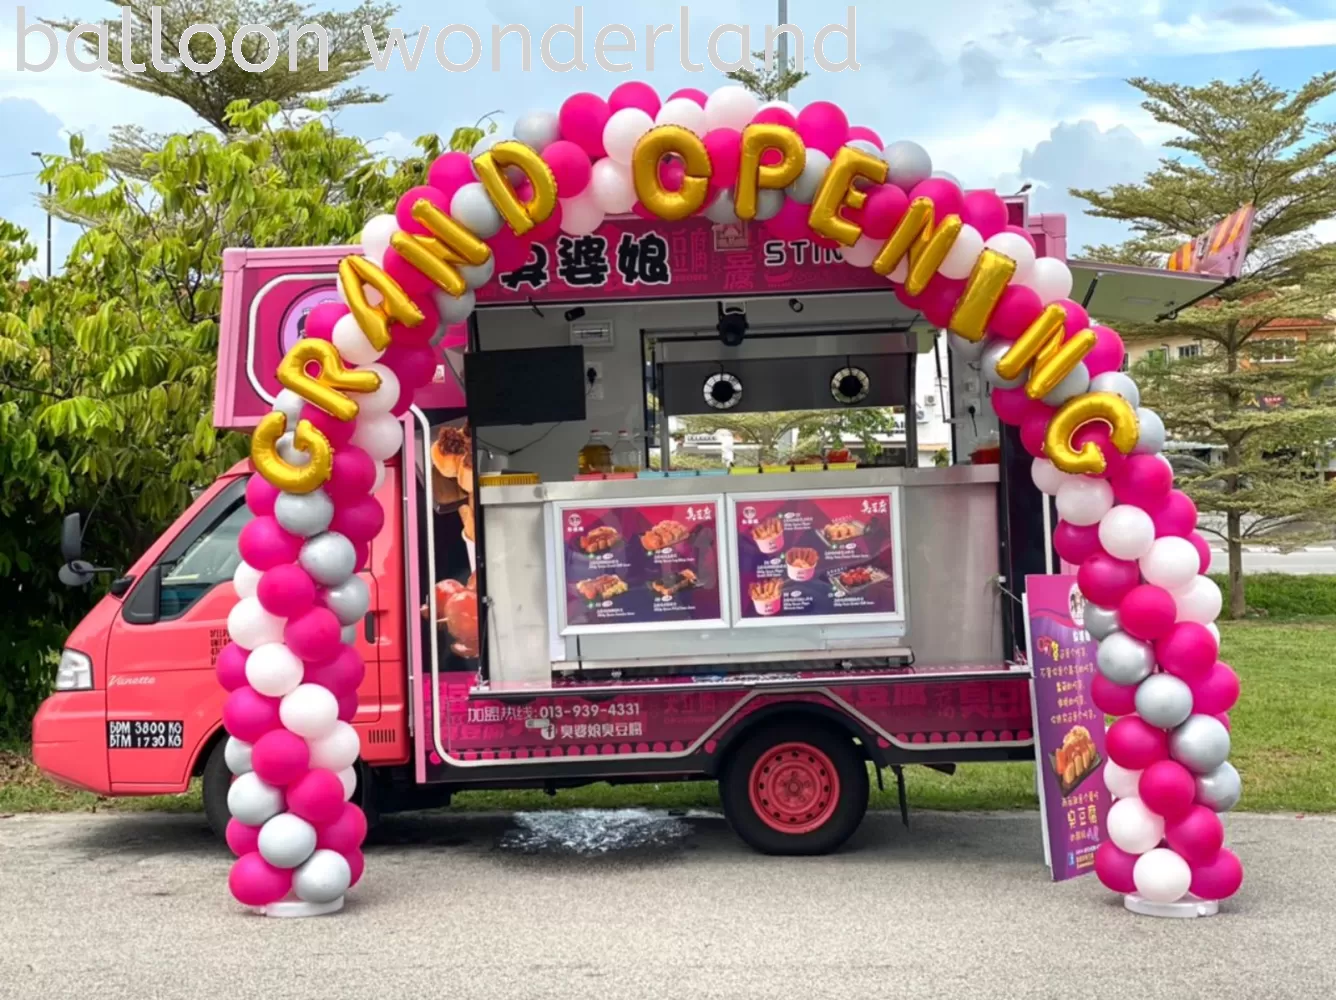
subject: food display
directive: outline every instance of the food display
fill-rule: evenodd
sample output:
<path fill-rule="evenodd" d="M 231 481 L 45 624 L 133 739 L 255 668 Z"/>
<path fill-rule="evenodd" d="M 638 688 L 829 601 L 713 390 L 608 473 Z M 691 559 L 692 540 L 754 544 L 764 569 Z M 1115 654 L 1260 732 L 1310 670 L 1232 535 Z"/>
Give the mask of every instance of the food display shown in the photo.
<path fill-rule="evenodd" d="M 803 582 L 811 579 L 815 576 L 816 568 L 819 558 L 818 552 L 811 548 L 795 548 L 788 551 L 785 555 L 785 561 L 789 578 L 798 582 Z"/>
<path fill-rule="evenodd" d="M 436 626 L 449 637 L 449 647 L 455 654 L 465 658 L 475 658 L 480 654 L 479 642 L 478 605 L 476 587 L 476 575 L 471 575 L 466 585 L 454 579 L 442 580 L 435 584 L 434 592 L 437 617 Z M 420 608 L 424 618 L 430 618 L 430 606 L 425 604 Z"/>
<path fill-rule="evenodd" d="M 666 520 L 658 523 L 652 529 L 641 536 L 641 542 L 647 552 L 653 552 L 661 550 L 685 541 L 690 534 L 690 528 L 675 520 Z"/>
<path fill-rule="evenodd" d="M 778 517 L 770 517 L 751 528 L 750 533 L 759 550 L 767 554 L 772 554 L 782 550 L 784 543 L 784 524 Z"/>
<path fill-rule="evenodd" d="M 753 581 L 749 586 L 749 596 L 755 608 L 756 614 L 767 617 L 779 614 L 782 608 L 782 596 L 783 584 L 779 579 Z"/>
<path fill-rule="evenodd" d="M 824 526 L 820 532 L 822 538 L 830 545 L 847 542 L 860 537 L 866 532 L 866 526 L 863 522 L 850 518 L 840 518 Z"/>
<path fill-rule="evenodd" d="M 447 424 L 440 427 L 430 450 L 434 474 L 432 478 L 432 497 L 438 513 L 457 512 L 462 522 L 462 534 L 471 547 L 476 540 L 476 499 L 472 437 L 468 426 L 463 424 Z"/>
<path fill-rule="evenodd" d="M 575 589 L 588 601 L 608 600 L 628 592 L 629 586 L 622 578 L 616 575 L 603 575 L 591 579 L 581 580 L 575 584 Z"/>
<path fill-rule="evenodd" d="M 621 542 L 622 536 L 616 529 L 608 526 L 601 526 L 594 529 L 580 539 L 579 544 L 582 551 L 591 554 L 595 554 L 609 550 Z"/>
<path fill-rule="evenodd" d="M 1100 760 L 1100 754 L 1091 734 L 1085 726 L 1075 725 L 1064 735 L 1062 744 L 1052 756 L 1053 769 L 1058 778 L 1063 796 L 1067 795 L 1098 767 Z"/>
<path fill-rule="evenodd" d="M 661 596 L 669 597 L 696 586 L 698 581 L 695 573 L 691 570 L 687 569 L 678 572 L 668 579 L 654 581 L 649 585 L 653 591 Z"/>

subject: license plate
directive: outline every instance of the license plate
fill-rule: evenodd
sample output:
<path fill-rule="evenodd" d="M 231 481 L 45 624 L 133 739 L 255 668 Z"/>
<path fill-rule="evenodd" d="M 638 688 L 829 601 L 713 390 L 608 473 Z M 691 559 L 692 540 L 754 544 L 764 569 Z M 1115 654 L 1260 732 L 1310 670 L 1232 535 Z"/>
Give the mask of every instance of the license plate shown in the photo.
<path fill-rule="evenodd" d="M 182 721 L 129 720 L 125 721 L 107 721 L 108 749 L 179 749 L 183 747 L 184 725 Z"/>

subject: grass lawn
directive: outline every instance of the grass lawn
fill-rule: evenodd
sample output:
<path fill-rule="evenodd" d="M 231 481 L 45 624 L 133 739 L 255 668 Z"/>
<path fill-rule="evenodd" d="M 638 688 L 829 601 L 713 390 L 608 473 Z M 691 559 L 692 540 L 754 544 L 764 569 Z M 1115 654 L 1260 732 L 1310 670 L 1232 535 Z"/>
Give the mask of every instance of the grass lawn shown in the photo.
<path fill-rule="evenodd" d="M 1313 619 L 1296 622 L 1254 621 L 1222 624 L 1225 658 L 1240 674 L 1243 684 L 1242 701 L 1232 714 L 1233 748 L 1231 759 L 1242 773 L 1245 794 L 1239 808 L 1256 811 L 1321 812 L 1336 810 L 1336 620 Z M 917 766 L 906 770 L 911 808 L 946 810 L 986 810 L 1035 808 L 1033 764 L 964 765 L 951 777 Z M 455 797 L 454 810 L 529 810 L 547 808 L 614 808 L 640 806 L 673 809 L 715 807 L 719 802 L 712 782 L 611 787 L 603 784 L 559 792 L 554 798 L 538 791 L 463 793 Z M 106 799 L 57 787 L 38 774 L 19 747 L 0 748 L 0 814 L 39 811 L 148 810 L 199 811 L 199 787 L 182 796 Z M 885 791 L 872 788 L 872 808 L 897 809 L 894 779 L 888 772 Z"/>

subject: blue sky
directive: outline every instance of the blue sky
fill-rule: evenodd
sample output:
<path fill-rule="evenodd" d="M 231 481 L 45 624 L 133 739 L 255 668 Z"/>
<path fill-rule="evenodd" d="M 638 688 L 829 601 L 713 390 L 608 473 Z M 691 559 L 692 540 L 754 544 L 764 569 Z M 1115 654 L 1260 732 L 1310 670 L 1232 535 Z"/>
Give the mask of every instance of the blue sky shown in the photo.
<path fill-rule="evenodd" d="M 1336 63 L 1336 0 L 937 0 L 928 4 L 889 0 L 856 4 L 858 72 L 825 73 L 811 65 L 812 36 L 829 20 L 846 21 L 845 3 L 790 0 L 789 20 L 805 31 L 811 77 L 792 95 L 796 103 L 825 99 L 845 106 L 853 122 L 875 127 L 884 139 L 911 138 L 927 147 L 937 167 L 955 174 L 967 186 L 995 186 L 1006 192 L 1031 181 L 1037 210 L 1067 213 L 1073 246 L 1119 239 L 1118 224 L 1087 218 L 1066 191 L 1072 185 L 1099 187 L 1140 178 L 1163 154 L 1168 133 L 1146 115 L 1125 78 L 1139 76 L 1193 83 L 1240 77 L 1258 69 L 1275 84 L 1292 88 Z M 605 94 L 627 78 L 647 79 L 664 94 L 687 85 L 708 91 L 725 81 L 715 69 L 691 73 L 678 66 L 678 31 L 659 40 L 653 72 L 645 70 L 645 25 L 678 22 L 681 3 L 670 0 L 595 0 L 582 5 L 588 72 L 553 73 L 536 60 L 532 72 L 520 72 L 519 40 L 511 35 L 502 44 L 502 72 L 491 71 L 489 54 L 468 74 L 448 73 L 435 62 L 429 46 L 419 70 L 368 71 L 358 82 L 391 96 L 383 105 L 346 110 L 339 127 L 378 142 L 387 151 L 407 151 L 411 138 L 428 131 L 446 132 L 496 108 L 503 128 L 531 107 L 556 109 L 565 96 L 583 89 Z M 0 2 L 0 122 L 6 141 L 0 149 L 0 214 L 41 234 L 44 220 L 36 206 L 31 151 L 60 151 L 69 132 L 81 132 L 96 146 L 116 124 L 133 122 L 158 132 L 199 126 L 185 107 L 73 70 L 62 61 L 45 73 L 16 71 L 17 4 Z M 488 46 L 492 24 L 525 23 L 536 41 L 551 24 L 571 21 L 576 5 L 555 0 L 489 0 L 465 5 L 428 0 L 402 0 L 395 24 L 411 36 L 424 24 L 434 33 L 455 20 L 473 25 Z M 689 3 L 691 58 L 703 63 L 709 33 L 722 23 L 748 24 L 753 48 L 761 48 L 764 26 L 775 21 L 775 0 L 712 0 Z M 635 30 L 639 40 L 630 74 L 604 71 L 593 60 L 593 41 L 600 26 L 620 21 Z M 105 17 L 112 7 L 99 0 L 38 0 L 25 4 L 29 23 L 41 17 Z M 75 236 L 70 226 L 57 225 L 57 257 Z M 738 37 L 730 35 L 719 46 L 725 58 L 737 56 Z M 562 36 L 553 48 L 557 59 L 571 56 L 571 40 Z M 467 42 L 454 35 L 446 51 L 462 60 Z M 317 9 L 351 9 L 351 0 L 324 0 Z M 843 42 L 829 43 L 827 58 L 843 58 Z"/>

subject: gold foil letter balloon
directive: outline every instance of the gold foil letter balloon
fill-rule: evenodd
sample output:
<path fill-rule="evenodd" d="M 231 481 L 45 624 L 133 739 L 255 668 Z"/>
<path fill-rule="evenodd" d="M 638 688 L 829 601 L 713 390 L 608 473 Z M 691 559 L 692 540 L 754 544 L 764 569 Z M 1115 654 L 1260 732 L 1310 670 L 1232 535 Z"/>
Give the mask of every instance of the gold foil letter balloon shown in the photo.
<path fill-rule="evenodd" d="M 1072 474 L 1101 474 L 1106 468 L 1105 456 L 1094 442 L 1086 442 L 1078 453 L 1072 446 L 1072 438 L 1081 429 L 1091 423 L 1102 422 L 1109 426 L 1111 442 L 1123 454 L 1129 454 L 1138 443 L 1139 429 L 1136 412 L 1129 402 L 1115 393 L 1086 393 L 1068 401 L 1052 417 L 1046 432 L 1044 448 L 1046 456 L 1060 471 Z"/>
<path fill-rule="evenodd" d="M 277 448 L 278 441 L 286 432 L 287 417 L 284 413 L 275 411 L 265 416 L 254 431 L 251 444 L 251 459 L 257 471 L 267 482 L 285 492 L 302 495 L 311 493 L 327 482 L 331 474 L 333 453 L 327 438 L 307 421 L 300 420 L 294 433 L 294 446 L 309 456 L 309 461 L 303 466 L 290 465 L 280 455 Z"/>
<path fill-rule="evenodd" d="M 794 182 L 805 166 L 806 150 L 798 134 L 786 126 L 774 124 L 751 124 L 744 129 L 742 136 L 740 167 L 735 196 L 734 210 L 740 219 L 749 220 L 756 217 L 758 192 L 762 189 L 783 189 Z M 772 165 L 762 164 L 763 154 L 770 150 L 778 150 L 781 155 L 780 163 Z"/>
<path fill-rule="evenodd" d="M 556 207 L 557 189 L 555 178 L 548 164 L 530 146 L 509 139 L 499 143 L 473 160 L 473 165 L 480 180 L 497 209 L 516 235 L 522 235 L 549 218 Z M 504 169 L 512 166 L 522 170 L 532 187 L 532 194 L 527 203 L 520 200 Z"/>
<path fill-rule="evenodd" d="M 866 193 L 856 188 L 853 183 L 858 176 L 878 183 L 884 182 L 889 168 L 884 160 L 845 145 L 837 152 L 818 189 L 809 216 L 809 225 L 816 233 L 852 247 L 862 235 L 862 228 L 842 216 L 841 211 L 844 207 L 861 210 L 867 200 Z"/>
<path fill-rule="evenodd" d="M 374 371 L 355 371 L 346 369 L 337 350 L 330 342 L 307 338 L 298 341 L 279 364 L 276 374 L 279 382 L 308 402 L 318 407 L 341 421 L 352 421 L 358 413 L 358 404 L 346 396 L 343 392 L 373 393 L 380 387 L 380 376 Z M 313 377 L 307 370 L 311 363 L 319 365 L 319 373 Z"/>
<path fill-rule="evenodd" d="M 681 220 L 693 214 L 703 206 L 708 195 L 712 166 L 704 143 L 693 133 L 678 125 L 664 125 L 650 130 L 638 141 L 633 154 L 632 171 L 636 191 L 640 200 L 655 216 L 670 221 Z M 686 173 L 678 192 L 664 189 L 660 176 L 660 167 L 664 157 L 672 153 L 682 159 Z"/>

